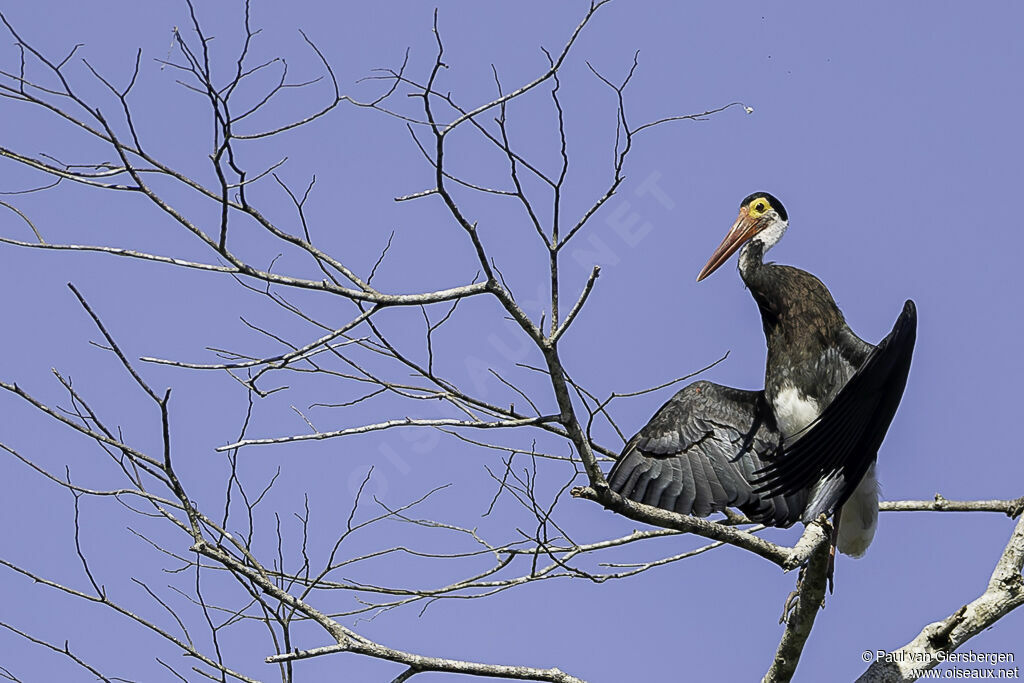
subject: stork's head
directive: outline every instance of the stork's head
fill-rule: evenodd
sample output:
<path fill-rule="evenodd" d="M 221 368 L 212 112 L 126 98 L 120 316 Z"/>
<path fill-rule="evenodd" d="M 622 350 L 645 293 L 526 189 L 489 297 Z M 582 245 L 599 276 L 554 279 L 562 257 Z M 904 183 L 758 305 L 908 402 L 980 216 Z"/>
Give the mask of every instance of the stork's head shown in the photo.
<path fill-rule="evenodd" d="M 698 275 L 697 282 L 701 281 L 716 270 L 738 249 L 746 242 L 754 240 L 762 242 L 765 252 L 779 241 L 788 226 L 788 218 L 785 208 L 777 198 L 766 192 L 757 192 L 745 198 L 741 204 L 738 217 L 730 230 Z"/>

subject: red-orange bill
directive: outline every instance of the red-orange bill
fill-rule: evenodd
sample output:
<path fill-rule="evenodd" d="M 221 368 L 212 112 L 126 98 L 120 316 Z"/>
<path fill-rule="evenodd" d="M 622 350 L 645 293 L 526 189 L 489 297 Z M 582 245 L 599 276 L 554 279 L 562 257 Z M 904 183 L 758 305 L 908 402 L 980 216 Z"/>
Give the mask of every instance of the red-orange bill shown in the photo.
<path fill-rule="evenodd" d="M 757 220 L 749 216 L 747 208 L 743 206 L 737 219 L 721 243 L 716 249 L 698 275 L 696 280 L 699 282 L 711 274 L 727 261 L 734 252 L 757 232 Z"/>

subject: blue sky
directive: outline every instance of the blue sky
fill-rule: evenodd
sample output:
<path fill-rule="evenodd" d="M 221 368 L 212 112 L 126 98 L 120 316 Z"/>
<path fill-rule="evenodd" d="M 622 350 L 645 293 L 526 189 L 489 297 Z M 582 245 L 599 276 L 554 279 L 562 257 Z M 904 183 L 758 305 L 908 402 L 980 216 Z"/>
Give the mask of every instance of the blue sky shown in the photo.
<path fill-rule="evenodd" d="M 579 214 L 608 184 L 615 129 L 615 99 L 586 66 L 621 80 L 639 49 L 639 66 L 625 96 L 633 124 L 744 102 L 705 121 L 669 123 L 636 136 L 621 189 L 580 236 L 563 267 L 563 300 L 573 300 L 594 263 L 604 268 L 593 296 L 562 345 L 572 377 L 600 395 L 652 386 L 730 356 L 704 377 L 735 387 L 762 387 L 764 342 L 755 305 L 730 264 L 698 286 L 695 275 L 733 221 L 741 197 L 767 189 L 786 203 L 791 229 L 770 257 L 811 271 L 827 284 L 856 333 L 874 343 L 888 331 L 906 297 L 917 301 L 920 321 L 916 354 L 903 403 L 879 456 L 883 498 L 1017 498 L 1024 475 L 1017 436 L 1022 326 L 1017 282 L 1020 253 L 1022 67 L 1021 8 L 1015 3 L 871 3 L 840 7 L 809 3 L 628 3 L 618 0 L 601 9 L 575 47 L 561 77 L 570 164 L 564 201 L 567 215 Z M 604 585 L 563 579 L 524 586 L 491 598 L 396 610 L 355 626 L 387 645 L 424 654 L 561 668 L 590 681 L 756 679 L 767 669 L 781 633 L 777 618 L 795 579 L 752 555 L 728 548 Z M 48 369 L 65 371 L 129 437 L 153 449 L 155 417 L 103 351 L 87 344 L 98 336 L 64 285 L 74 281 L 130 354 L 213 363 L 212 346 L 270 355 L 281 347 L 244 326 L 240 317 L 301 342 L 316 332 L 223 277 L 91 255 L 27 251 L 1 245 L 5 332 L 0 377 L 56 403 L 64 398 Z M 429 188 L 431 172 L 399 120 L 343 105 L 312 126 L 243 148 L 243 162 L 259 169 L 288 156 L 280 177 L 297 188 L 318 177 L 307 214 L 318 241 L 366 274 L 394 230 L 394 245 L 376 281 L 387 291 L 412 292 L 469 283 L 477 269 L 471 249 L 435 196 L 397 204 L 392 198 Z M 796 680 L 847 680 L 863 670 L 862 650 L 894 649 L 980 593 L 1010 532 L 1010 521 L 995 514 L 883 513 L 874 544 L 863 560 L 839 559 L 836 586 L 804 652 Z M 281 467 L 280 481 L 258 519 L 265 528 L 300 511 L 308 492 L 321 547 L 334 541 L 358 484 L 372 463 L 374 493 L 393 506 L 450 482 L 419 514 L 507 537 L 521 518 L 507 496 L 492 517 L 480 518 L 496 488 L 483 466 L 502 468 L 497 456 L 435 434 L 389 434 L 242 450 L 243 475 L 256 487 Z M 140 47 L 143 67 L 131 100 L 142 137 L 159 157 L 209 183 L 209 120 L 201 99 L 174 83 L 180 74 L 154 61 L 171 56 L 172 28 L 188 26 L 183 3 L 72 2 L 47 0 L 3 10 L 24 37 L 58 60 L 77 42 L 90 65 L 123 86 Z M 296 80 L 320 75 L 300 28 L 325 52 L 345 93 L 369 100 L 383 85 L 356 81 L 378 67 L 398 67 L 408 46 L 410 76 L 425 78 L 433 59 L 432 3 L 281 3 L 255 1 L 252 24 L 262 27 L 253 59 L 285 56 Z M 558 49 L 585 12 L 585 3 L 436 3 L 447 56 L 441 86 L 470 107 L 494 97 L 493 63 L 506 88 L 528 81 L 546 67 L 539 46 Z M 72 649 L 109 674 L 144 680 L 171 680 L 153 657 L 176 662 L 174 649 L 96 606 L 70 602 L 3 569 L 4 620 Z M 12 199 L 52 242 L 114 244 L 204 259 L 210 256 L 140 197 L 64 186 Z M 245 393 L 229 377 L 147 366 L 146 375 L 157 387 L 174 386 L 177 462 L 197 498 L 214 507 L 224 488 L 224 459 L 212 449 L 236 438 L 246 409 Z M 72 499 L 11 458 L 0 458 L 2 556 L 77 587 L 88 586 L 71 545 Z M 490 301 L 472 301 L 435 340 L 440 368 L 493 401 L 508 401 L 507 392 L 481 369 L 495 368 L 554 405 L 542 381 L 515 364 L 539 359 Z M 125 527 L 156 536 L 185 553 L 187 540 L 104 501 L 84 501 L 82 542 L 103 584 L 153 619 L 168 619 L 128 578 L 138 576 L 160 587 L 178 580 L 161 573 L 162 559 Z M 375 402 L 344 409 L 307 409 L 309 403 L 351 401 L 357 388 L 288 376 L 289 390 L 258 403 L 253 436 L 279 436 L 307 431 L 293 404 L 326 431 L 402 415 L 451 416 L 442 410 Z M 522 209 L 506 198 L 459 194 L 528 314 L 540 318 L 546 257 Z M 55 429 L 9 395 L 0 400 L 0 440 L 99 487 L 111 473 L 95 446 Z M 111 160 L 111 154 L 49 115 L 4 101 L 0 145 L 73 163 Z M 513 140 L 543 169 L 556 169 L 560 157 L 548 91 L 539 89 L 507 110 Z M 0 664 L 33 680 L 73 679 L 82 672 L 0 631 Z M 505 159 L 465 131 L 453 140 L 452 169 L 482 184 L 508 185 Z M 397 666 L 340 655 L 298 664 L 298 677 L 392 680 Z M 580 541 L 616 537 L 636 527 L 586 502 L 569 500 L 559 510 Z M 230 60 L 238 48 L 239 3 L 197 3 L 215 59 Z M 331 93 L 321 83 L 287 94 L 244 129 L 255 132 L 314 109 Z M 432 563 L 379 564 L 363 579 L 433 585 L 459 573 Z M 1024 615 L 1016 612 L 970 642 L 975 652 L 1019 650 Z M 622 429 L 635 432 L 671 391 L 614 403 Z M 420 312 L 388 312 L 380 325 L 422 354 Z M 269 179 L 252 191 L 267 216 L 293 228 L 293 207 Z M 605 561 L 647 561 L 695 547 L 697 541 L 676 538 L 623 551 Z M 281 250 L 248 225 L 233 233 L 239 251 L 264 266 Z M 242 671 L 269 680 L 268 642 L 238 638 Z M 408 525 L 393 524 L 354 544 L 352 552 L 407 542 Z M 0 163 L 0 191 L 40 185 L 40 178 L 7 161 Z M 75 61 L 74 81 L 112 117 L 118 107 Z M 168 186 L 169 196 L 198 221 L 216 221 L 216 209 Z M 352 315 L 348 304 L 296 296 L 325 320 L 336 323 Z M 25 239 L 26 226 L 4 212 L 2 234 Z M 18 51 L 0 39 L 2 69 L 17 69 Z M 310 264 L 286 253 L 278 266 L 308 275 Z M 551 467 L 541 485 L 548 494 L 563 484 L 563 471 Z M 324 636 L 308 628 L 301 648 L 325 644 Z M 458 545 L 454 539 L 415 536 L 416 542 Z M 501 437 L 528 448 L 532 433 Z M 765 534 L 792 543 L 798 530 Z M 601 442 L 617 447 L 612 430 L 602 430 Z"/>

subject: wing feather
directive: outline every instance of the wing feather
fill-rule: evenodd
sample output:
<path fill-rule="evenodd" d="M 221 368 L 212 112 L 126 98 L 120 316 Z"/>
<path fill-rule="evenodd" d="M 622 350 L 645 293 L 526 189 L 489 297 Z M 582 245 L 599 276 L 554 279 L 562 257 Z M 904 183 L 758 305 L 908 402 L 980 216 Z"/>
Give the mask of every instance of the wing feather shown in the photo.
<path fill-rule="evenodd" d="M 629 442 L 608 476 L 611 488 L 629 499 L 682 513 L 704 516 L 734 505 L 752 519 L 780 526 L 789 526 L 798 519 L 808 492 L 762 495 L 755 492 L 750 480 L 764 465 L 779 446 L 781 439 L 762 392 L 742 391 L 700 380 L 686 387 L 673 396 Z"/>
<path fill-rule="evenodd" d="M 906 383 L 916 339 L 916 308 L 913 301 L 908 300 L 889 335 L 869 353 L 863 363 L 808 430 L 759 471 L 753 481 L 757 493 L 764 495 L 786 495 L 798 490 L 815 489 L 803 517 L 806 522 L 822 513 L 830 514 L 847 500 L 874 460 L 900 402 Z"/>

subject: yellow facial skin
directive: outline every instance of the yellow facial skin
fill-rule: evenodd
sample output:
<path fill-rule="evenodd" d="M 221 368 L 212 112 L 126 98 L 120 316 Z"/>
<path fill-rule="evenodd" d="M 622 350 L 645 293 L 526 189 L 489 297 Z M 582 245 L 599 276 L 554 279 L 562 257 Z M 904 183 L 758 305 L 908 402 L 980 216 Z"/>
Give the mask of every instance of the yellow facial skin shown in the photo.
<path fill-rule="evenodd" d="M 759 218 L 765 214 L 773 210 L 773 209 L 768 200 L 764 198 L 758 198 L 751 201 L 747 208 L 749 215 L 753 218 Z"/>
<path fill-rule="evenodd" d="M 776 211 L 767 198 L 757 197 L 741 207 L 738 217 L 729 232 L 698 275 L 697 279 L 698 283 L 716 270 L 743 244 L 766 226 L 762 220 L 768 213 Z"/>

